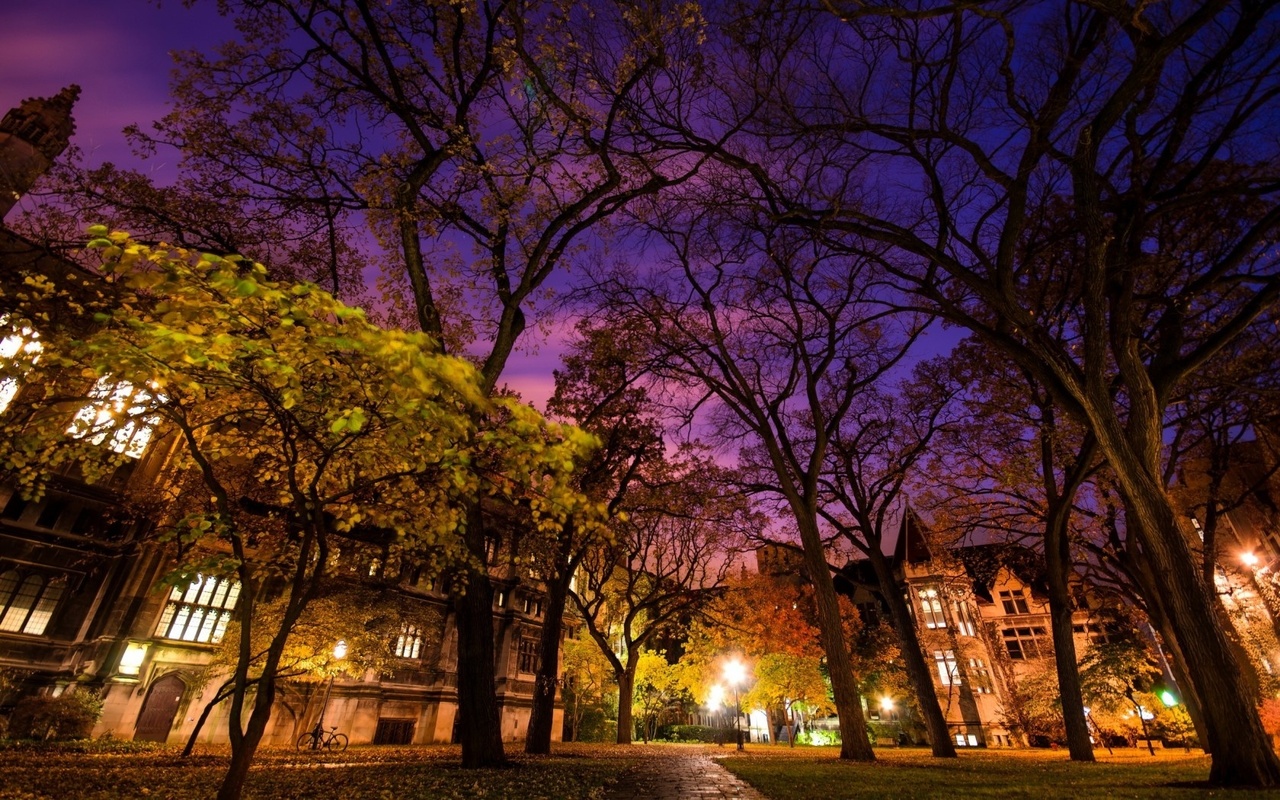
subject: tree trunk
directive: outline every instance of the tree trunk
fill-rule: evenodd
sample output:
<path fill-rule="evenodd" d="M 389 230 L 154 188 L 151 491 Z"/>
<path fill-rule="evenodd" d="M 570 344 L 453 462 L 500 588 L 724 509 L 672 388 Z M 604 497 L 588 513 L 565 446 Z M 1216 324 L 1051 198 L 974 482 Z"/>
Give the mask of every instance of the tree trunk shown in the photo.
<path fill-rule="evenodd" d="M 867 551 L 875 572 L 881 593 L 889 608 L 892 621 L 901 645 L 900 650 L 908 676 L 911 682 L 929 734 L 933 757 L 955 758 L 957 754 L 941 709 L 930 669 L 924 658 L 915 623 L 903 595 L 902 587 L 896 579 L 886 557 L 878 548 L 872 547 Z"/>
<path fill-rule="evenodd" d="M 1199 741 L 1205 754 L 1211 754 L 1211 738 L 1208 733 L 1207 723 L 1201 709 L 1199 697 L 1185 667 L 1185 663 L 1179 650 L 1166 644 L 1164 650 L 1167 656 L 1167 664 L 1181 695 L 1180 699 L 1186 708 Z M 1172 635 L 1161 634 L 1166 642 L 1172 641 Z"/>
<path fill-rule="evenodd" d="M 501 734 L 501 721 L 497 698 L 495 671 L 496 667 L 493 616 L 493 588 L 486 564 L 484 524 L 478 503 L 471 505 L 467 512 L 466 542 L 470 553 L 480 562 L 480 567 L 468 572 L 465 593 L 455 598 L 454 606 L 458 636 L 458 699 L 459 733 L 462 750 L 462 764 L 464 768 L 482 768 L 504 766 L 506 761 Z"/>
<path fill-rule="evenodd" d="M 839 723 L 842 744 L 840 758 L 861 761 L 875 761 L 875 755 L 868 738 L 866 722 L 862 712 L 860 695 L 854 675 L 847 645 L 844 639 L 842 620 L 831 574 L 819 532 L 812 516 L 807 517 L 802 513 L 796 515 L 801 534 L 806 568 L 813 585 L 823 649 L 826 656 Z"/>
<path fill-rule="evenodd" d="M 1175 514 L 1162 488 L 1135 468 L 1123 469 L 1112 461 L 1124 493 L 1127 519 L 1139 537 L 1154 573 L 1161 582 L 1160 595 L 1173 632 L 1202 706 L 1213 755 L 1209 779 L 1214 786 L 1280 786 L 1280 764 L 1259 719 L 1258 701 L 1234 656 L 1212 607 L 1217 600 L 1208 596 L 1186 539 L 1176 525 Z"/>
<path fill-rule="evenodd" d="M 539 661 L 525 746 L 525 752 L 529 754 L 549 754 L 552 740 L 555 702 L 559 673 L 560 638 L 570 576 L 557 575 L 547 585 L 545 613 L 539 646 Z"/>
<path fill-rule="evenodd" d="M 1071 506 L 1060 500 L 1057 507 L 1051 509 L 1045 530 L 1045 546 L 1051 629 L 1064 723 L 1071 760 L 1085 762 L 1095 761 L 1086 718 L 1083 709 L 1083 697 L 1079 674 L 1073 627 L 1073 612 L 1069 588 L 1069 577 L 1072 567 L 1066 517 Z"/>
<path fill-rule="evenodd" d="M 1213 741 L 1217 738 L 1209 734 L 1208 721 L 1201 711 L 1201 703 L 1186 666 L 1186 662 L 1171 626 L 1158 588 L 1149 566 L 1138 552 L 1127 566 L 1127 571 L 1146 600 L 1147 614 L 1163 645 L 1162 650 L 1166 657 L 1166 662 L 1179 689 L 1205 753 L 1210 755 Z"/>
<path fill-rule="evenodd" d="M 248 724 L 240 737 L 233 737 L 232 755 L 230 765 L 216 796 L 218 800 L 240 800 L 252 761 L 265 731 L 266 726 L 271 714 L 275 695 L 275 683 L 264 670 L 264 677 L 260 680 Z"/>
<path fill-rule="evenodd" d="M 624 669 L 616 674 L 619 692 L 618 716 L 616 738 L 616 744 L 627 745 L 633 743 L 634 723 L 632 709 L 634 694 L 634 679 L 636 667 L 638 661 L 630 651 Z"/>

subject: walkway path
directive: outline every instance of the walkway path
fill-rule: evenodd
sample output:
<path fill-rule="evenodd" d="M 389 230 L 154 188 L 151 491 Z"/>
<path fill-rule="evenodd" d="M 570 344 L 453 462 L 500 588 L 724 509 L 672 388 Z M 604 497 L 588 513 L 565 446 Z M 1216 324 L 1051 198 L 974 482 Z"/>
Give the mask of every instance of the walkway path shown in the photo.
<path fill-rule="evenodd" d="M 618 782 L 606 795 L 607 800 L 722 800 L 726 798 L 741 800 L 765 800 L 765 796 L 734 776 L 713 758 L 707 755 L 677 755 L 663 754 L 646 758 L 623 773 Z"/>

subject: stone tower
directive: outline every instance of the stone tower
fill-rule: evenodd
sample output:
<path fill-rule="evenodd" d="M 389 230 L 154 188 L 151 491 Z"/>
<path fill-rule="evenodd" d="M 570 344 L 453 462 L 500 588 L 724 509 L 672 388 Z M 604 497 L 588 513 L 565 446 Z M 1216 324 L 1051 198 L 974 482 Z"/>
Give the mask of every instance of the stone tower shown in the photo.
<path fill-rule="evenodd" d="M 27 192 L 35 181 L 68 146 L 70 137 L 74 132 L 74 122 L 71 115 L 72 108 L 80 93 L 80 86 L 73 84 L 63 89 L 52 98 L 29 98 L 7 113 L 0 122 L 0 219 L 7 215 L 20 197 Z"/>

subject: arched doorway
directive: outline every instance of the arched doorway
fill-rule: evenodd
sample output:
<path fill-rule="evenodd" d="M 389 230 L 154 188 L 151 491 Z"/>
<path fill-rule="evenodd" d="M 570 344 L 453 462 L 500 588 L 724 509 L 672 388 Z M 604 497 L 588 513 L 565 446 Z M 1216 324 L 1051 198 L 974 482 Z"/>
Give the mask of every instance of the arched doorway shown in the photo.
<path fill-rule="evenodd" d="M 137 721 L 134 740 L 165 743 L 171 730 L 174 718 L 185 689 L 183 681 L 176 674 L 169 674 L 156 681 L 150 688 Z"/>

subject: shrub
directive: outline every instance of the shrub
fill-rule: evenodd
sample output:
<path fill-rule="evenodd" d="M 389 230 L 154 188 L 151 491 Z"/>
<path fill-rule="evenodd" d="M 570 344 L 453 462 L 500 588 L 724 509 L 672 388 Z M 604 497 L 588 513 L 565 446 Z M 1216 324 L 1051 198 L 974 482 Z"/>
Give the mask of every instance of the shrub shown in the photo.
<path fill-rule="evenodd" d="M 593 743 L 602 742 L 606 743 L 616 741 L 616 720 L 606 719 L 602 709 L 589 709 L 583 716 L 575 740 L 581 742 Z"/>
<path fill-rule="evenodd" d="M 718 741 L 723 741 L 726 737 L 723 729 L 697 725 L 677 725 L 665 725 L 659 728 L 658 738 L 675 742 L 693 742 L 714 743 Z"/>
<path fill-rule="evenodd" d="M 55 697 L 44 695 L 29 696 L 19 701 L 10 716 L 8 734 L 11 738 L 62 741 L 88 738 L 94 725 L 102 713 L 102 700 L 91 693 L 83 692 L 69 692 Z"/>
<path fill-rule="evenodd" d="M 119 739 L 107 734 L 96 739 L 82 739 L 61 742 L 26 740 L 0 740 L 0 753 L 35 753 L 53 756 L 73 754 L 89 754 L 96 755 L 154 753 L 164 752 L 167 748 L 163 744 L 154 742 Z"/>
<path fill-rule="evenodd" d="M 796 740 L 798 744 L 818 746 L 828 746 L 841 744 L 838 731 L 818 729 L 812 729 L 799 733 Z"/>

